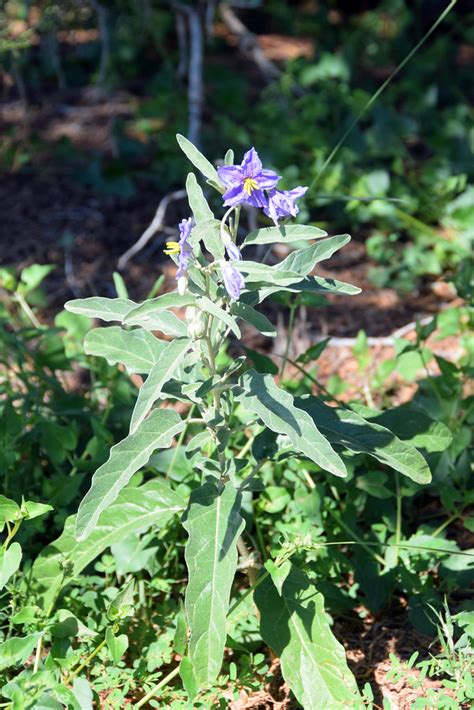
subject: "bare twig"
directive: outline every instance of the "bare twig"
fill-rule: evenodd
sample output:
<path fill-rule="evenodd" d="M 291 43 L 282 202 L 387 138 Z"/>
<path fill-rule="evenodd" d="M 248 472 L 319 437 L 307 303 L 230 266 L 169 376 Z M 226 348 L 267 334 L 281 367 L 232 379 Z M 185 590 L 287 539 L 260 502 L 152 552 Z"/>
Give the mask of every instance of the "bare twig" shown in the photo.
<path fill-rule="evenodd" d="M 190 47 L 188 69 L 188 138 L 194 145 L 199 145 L 202 113 L 203 95 L 203 79 L 202 75 L 203 53 L 203 36 L 201 20 L 199 10 L 184 4 L 177 2 L 170 3 L 174 9 L 188 17 Z"/>
<path fill-rule="evenodd" d="M 179 60 L 176 72 L 178 78 L 183 79 L 186 75 L 187 59 L 188 49 L 187 44 L 186 25 L 184 17 L 181 12 L 176 12 L 176 32 L 178 43 Z"/>
<path fill-rule="evenodd" d="M 101 86 L 105 83 L 110 56 L 110 37 L 108 23 L 108 11 L 106 7 L 101 4 L 96 0 L 91 0 L 93 6 L 96 11 L 98 18 L 98 24 L 101 48 L 100 61 L 97 79 L 97 84 Z"/>
<path fill-rule="evenodd" d="M 280 75 L 280 71 L 275 64 L 266 57 L 259 44 L 257 36 L 249 30 L 240 20 L 229 5 L 225 4 L 221 4 L 220 9 L 220 14 L 223 21 L 231 32 L 239 37 L 239 48 L 241 52 L 255 62 L 261 71 L 267 79 L 272 79 L 276 78 Z"/>
<path fill-rule="evenodd" d="M 127 250 L 120 258 L 117 266 L 119 270 L 123 270 L 130 259 L 136 254 L 143 249 L 156 232 L 161 231 L 165 231 L 163 227 L 163 223 L 168 205 L 172 202 L 183 198 L 187 195 L 185 190 L 179 190 L 168 194 L 160 201 L 153 220 L 134 245 Z"/>

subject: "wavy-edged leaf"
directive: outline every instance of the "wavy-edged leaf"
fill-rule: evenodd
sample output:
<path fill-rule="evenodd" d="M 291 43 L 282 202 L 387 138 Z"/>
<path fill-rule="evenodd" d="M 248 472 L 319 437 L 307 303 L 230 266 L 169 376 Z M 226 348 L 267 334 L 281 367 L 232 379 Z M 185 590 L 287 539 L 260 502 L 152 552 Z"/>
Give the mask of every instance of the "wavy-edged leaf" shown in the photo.
<path fill-rule="evenodd" d="M 216 260 L 222 258 L 224 255 L 225 248 L 221 237 L 220 230 L 221 223 L 216 219 L 211 219 L 200 223 L 195 226 L 192 231 L 191 240 L 193 244 L 197 244 L 201 241 L 203 242 L 206 248 L 213 256 Z"/>
<path fill-rule="evenodd" d="M 177 141 L 182 151 L 194 166 L 208 179 L 220 184 L 220 181 L 216 170 L 206 157 L 186 138 L 180 134 L 176 134 Z"/>
<path fill-rule="evenodd" d="M 157 313 L 160 313 L 171 308 L 180 308 L 192 305 L 196 302 L 194 298 L 191 294 L 186 294 L 182 295 L 176 292 L 166 293 L 137 305 L 126 314 L 123 322 L 127 325 L 131 325 L 140 324 L 145 321 L 147 316 L 152 316 Z"/>
<path fill-rule="evenodd" d="M 221 308 L 207 297 L 206 296 L 202 296 L 197 299 L 199 307 L 206 312 L 210 314 L 227 325 L 236 336 L 238 338 L 242 337 L 236 320 L 230 313 Z"/>
<path fill-rule="evenodd" d="M 79 507 L 76 523 L 76 534 L 78 540 L 84 540 L 94 529 L 101 513 L 115 500 L 119 492 L 129 481 L 132 475 L 147 463 L 153 451 L 159 448 L 168 448 L 171 444 L 174 436 L 182 430 L 184 422 L 174 410 L 159 409 L 154 411 L 142 424 L 136 432 L 112 447 L 109 458 L 95 473 L 92 479 L 91 487 Z"/>
<path fill-rule="evenodd" d="M 345 477 L 347 473 L 344 463 L 325 437 L 319 430 L 312 418 L 307 412 L 295 406 L 293 398 L 291 394 L 279 388 L 271 375 L 258 373 L 254 370 L 250 370 L 240 378 L 239 382 L 242 392 L 235 398 L 245 407 L 246 411 L 258 415 L 265 425 L 274 432 L 288 436 L 295 449 L 309 458 L 325 470 L 339 477 Z"/>
<path fill-rule="evenodd" d="M 94 297 L 88 297 L 90 298 L 72 300 L 65 303 L 65 309 L 70 312 L 86 316 L 103 320 L 107 322 L 114 321 L 118 321 L 123 322 L 126 315 L 131 309 L 135 308 L 138 304 L 128 299 L 118 298 Z"/>
<path fill-rule="evenodd" d="M 269 244 L 279 242 L 289 243 L 302 240 L 316 239 L 328 236 L 326 231 L 312 226 L 298 225 L 284 225 L 277 227 L 268 227 L 250 233 L 243 242 L 242 248 L 247 246 L 259 244 Z"/>
<path fill-rule="evenodd" d="M 44 548 L 32 566 L 32 578 L 39 587 L 45 590 L 44 606 L 47 606 L 61 584 L 63 563 L 68 561 L 71 566 L 69 577 L 75 577 L 91 562 L 110 546 L 125 539 L 130 535 L 144 531 L 153 525 L 162 527 L 176 514 L 184 510 L 186 503 L 180 494 L 170 488 L 163 480 L 156 479 L 138 487 L 128 487 L 121 491 L 115 501 L 101 514 L 93 531 L 86 540 L 77 541 L 75 535 L 76 515 L 68 517 L 59 538 Z"/>
<path fill-rule="evenodd" d="M 186 188 L 189 204 L 195 220 L 196 224 L 203 223 L 214 219 L 214 215 L 208 204 L 201 187 L 198 182 L 194 173 L 190 172 L 187 177 L 186 182 Z"/>
<path fill-rule="evenodd" d="M 182 522 L 189 536 L 185 550 L 185 556 L 189 574 L 185 603 L 190 632 L 189 655 L 194 671 L 194 676 L 201 687 L 206 686 L 214 681 L 221 668 L 226 638 L 226 618 L 228 611 L 231 587 L 237 566 L 236 541 L 244 526 L 244 521 L 240 514 L 241 494 L 229 484 L 220 491 L 216 482 L 210 480 L 192 492 L 189 507 Z"/>
<path fill-rule="evenodd" d="M 337 251 L 347 244 L 351 239 L 350 235 L 344 234 L 331 237 L 318 242 L 308 247 L 296 250 L 291 253 L 282 261 L 275 266 L 276 270 L 295 272 L 303 276 L 309 275 L 318 263 L 331 257 Z"/>
<path fill-rule="evenodd" d="M 305 278 L 288 285 L 270 286 L 265 286 L 260 288 L 257 294 L 258 302 L 262 302 L 266 298 L 274 293 L 282 291 L 296 293 L 300 293 L 307 292 L 312 293 L 327 294 L 331 293 L 347 295 L 356 295 L 362 292 L 359 287 L 334 279 L 325 278 L 316 276 L 306 276 Z"/>
<path fill-rule="evenodd" d="M 303 277 L 292 271 L 277 270 L 276 267 L 272 267 L 257 262 L 241 260 L 242 261 L 233 261 L 232 266 L 246 275 L 246 283 L 254 283 L 271 284 L 279 286 L 284 286 L 292 283 Z"/>
<path fill-rule="evenodd" d="M 333 635 L 324 608 L 324 598 L 301 571 L 293 565 L 283 581 L 279 580 L 280 594 L 270 576 L 255 589 L 254 598 L 261 615 L 260 627 L 262 638 L 280 658 L 283 677 L 305 710 L 337 710 L 357 707 L 360 700 L 356 682 L 347 665 L 344 648 Z"/>
<path fill-rule="evenodd" d="M 183 360 L 192 343 L 189 338 L 179 338 L 168 343 L 162 352 L 160 359 L 156 363 L 151 370 L 146 380 L 140 389 L 138 396 L 132 415 L 130 427 L 130 433 L 134 434 L 137 430 L 143 421 L 153 405 L 162 395 L 163 386 L 170 380 Z"/>
<path fill-rule="evenodd" d="M 343 446 L 356 453 L 365 453 L 406 476 L 416 482 L 423 484 L 429 483 L 431 479 L 431 472 L 423 456 L 411 445 L 398 439 L 390 430 L 371 421 L 368 421 L 352 410 L 330 407 L 313 395 L 296 399 L 297 406 L 306 411 L 311 417 L 319 428 L 333 444 Z"/>
<path fill-rule="evenodd" d="M 127 316 L 126 324 L 132 326 L 138 326 L 148 331 L 159 331 L 169 336 L 184 337 L 187 335 L 187 328 L 186 323 L 182 320 L 173 312 L 166 309 L 157 309 L 153 310 L 145 308 L 139 313 L 135 313 L 133 317 L 130 313 Z"/>
<path fill-rule="evenodd" d="M 453 435 L 449 429 L 443 422 L 433 420 L 423 412 L 412 408 L 409 404 L 390 409 L 374 415 L 367 415 L 361 412 L 370 421 L 385 427 L 391 431 L 404 442 L 418 448 L 422 448 L 431 453 L 444 451 L 452 443 Z"/>
<path fill-rule="evenodd" d="M 251 306 L 243 302 L 238 301 L 232 303 L 230 309 L 230 313 L 234 316 L 242 319 L 253 326 L 259 332 L 268 337 L 276 337 L 276 332 L 275 328 L 265 315 L 257 311 Z"/>
<path fill-rule="evenodd" d="M 104 357 L 109 364 L 123 363 L 129 373 L 136 373 L 147 374 L 159 360 L 168 343 L 158 339 L 150 333 L 142 329 L 138 330 L 128 331 L 118 326 L 91 329 L 84 339 L 84 351 L 90 355 Z"/>

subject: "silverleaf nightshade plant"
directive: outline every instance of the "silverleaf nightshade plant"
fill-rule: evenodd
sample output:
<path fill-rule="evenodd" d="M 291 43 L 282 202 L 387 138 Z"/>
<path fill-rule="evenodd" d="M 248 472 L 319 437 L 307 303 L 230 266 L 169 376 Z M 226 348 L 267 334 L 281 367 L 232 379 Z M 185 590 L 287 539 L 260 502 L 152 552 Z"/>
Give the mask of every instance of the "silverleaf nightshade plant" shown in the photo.
<path fill-rule="evenodd" d="M 222 199 L 223 218 L 216 219 L 193 172 L 188 175 L 186 186 L 192 216 L 179 223 L 180 241 L 168 242 L 165 252 L 177 261 L 177 290 L 138 304 L 126 299 L 92 298 L 67 302 L 66 310 L 121 324 L 93 330 L 85 338 L 85 352 L 123 364 L 130 373 L 138 372 L 146 377 L 138 395 L 128 436 L 111 449 L 109 459 L 96 471 L 76 518 L 76 540 L 82 541 L 95 534 L 102 516 L 156 450 L 170 448 L 178 435 L 196 472 L 181 510 L 181 523 L 189 536 L 184 554 L 189 574 L 185 602 L 188 631 L 187 650 L 178 670 L 191 697 L 214 683 L 221 669 L 226 644 L 226 623 L 245 596 L 240 583 L 234 584 L 240 554 L 240 569 L 246 569 L 251 592 L 259 615 L 262 640 L 280 657 L 283 676 L 304 708 L 362 707 L 357 685 L 347 666 L 343 648 L 333 636 L 325 614 L 323 597 L 291 558 L 297 546 L 261 566 L 249 548 L 242 508 L 243 495 L 258 496 L 260 470 L 269 462 L 290 456 L 309 461 L 315 477 L 347 476 L 345 456 L 361 452 L 421 484 L 430 481 L 430 471 L 419 451 L 398 439 L 391 431 L 351 410 L 331 407 L 317 396 L 294 397 L 271 376 L 254 369 L 243 355 L 224 368 L 218 356 L 230 336 L 234 350 L 240 346 L 240 321 L 245 321 L 267 337 L 277 335 L 271 322 L 257 307 L 273 294 L 357 294 L 360 289 L 343 282 L 312 275 L 318 263 L 327 258 L 349 241 L 348 234 L 331 237 L 317 227 L 281 222 L 299 211 L 295 201 L 304 195 L 304 186 L 285 191 L 277 189 L 280 176 L 264 167 L 254 147 L 247 152 L 240 165 L 234 163 L 231 150 L 218 170 L 185 138 L 178 136 L 180 148 Z M 242 237 L 238 224 L 242 204 L 255 206 L 276 223 Z M 251 260 L 254 245 L 288 244 L 291 252 L 282 262 L 271 265 Z M 233 433 L 243 429 L 248 437 L 244 455 L 235 455 Z M 172 402 L 185 403 L 189 415 L 181 416 Z M 170 481 L 163 478 L 160 485 L 174 495 Z M 185 308 L 185 317 L 180 319 L 174 310 Z M 109 348 L 107 334 L 118 344 Z"/>

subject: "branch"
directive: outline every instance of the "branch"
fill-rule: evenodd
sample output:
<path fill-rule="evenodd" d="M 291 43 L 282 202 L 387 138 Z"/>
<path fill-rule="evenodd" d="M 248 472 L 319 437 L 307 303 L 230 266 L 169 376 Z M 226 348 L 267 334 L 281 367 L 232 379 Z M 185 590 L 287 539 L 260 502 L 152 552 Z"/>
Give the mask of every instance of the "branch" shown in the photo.
<path fill-rule="evenodd" d="M 186 190 L 179 190 L 167 194 L 160 202 L 156 211 L 154 218 L 148 227 L 134 245 L 127 250 L 119 259 L 117 266 L 118 270 L 123 270 L 130 259 L 136 254 L 143 249 L 156 232 L 163 230 L 163 223 L 169 203 L 186 197 Z"/>
<path fill-rule="evenodd" d="M 189 24 L 190 46 L 188 70 L 188 138 L 194 145 L 198 146 L 201 126 L 203 98 L 203 73 L 202 69 L 203 61 L 203 35 L 200 16 L 198 10 L 178 2 L 171 2 L 172 7 L 180 13 L 187 15 Z"/>

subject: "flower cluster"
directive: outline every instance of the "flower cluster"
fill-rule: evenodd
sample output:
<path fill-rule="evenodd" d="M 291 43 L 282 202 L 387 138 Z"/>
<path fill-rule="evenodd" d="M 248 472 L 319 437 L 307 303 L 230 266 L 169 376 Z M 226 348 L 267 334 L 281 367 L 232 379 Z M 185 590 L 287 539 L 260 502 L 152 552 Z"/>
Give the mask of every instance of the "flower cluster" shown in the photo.
<path fill-rule="evenodd" d="M 288 191 L 277 190 L 276 186 L 281 177 L 274 172 L 264 168 L 256 150 L 252 147 L 245 154 L 241 165 L 220 166 L 217 170 L 219 178 L 226 188 L 223 197 L 225 206 L 236 207 L 244 203 L 260 208 L 278 227 L 278 220 L 291 216 L 296 216 L 299 210 L 296 201 L 304 195 L 308 188 L 300 186 Z M 164 252 L 169 255 L 178 255 L 178 268 L 176 274 L 179 292 L 183 292 L 187 286 L 187 272 L 193 247 L 188 242 L 192 229 L 192 217 L 179 223 L 180 237 L 179 241 L 168 241 Z M 237 300 L 245 284 L 244 276 L 228 261 L 223 258 L 220 262 L 221 275 L 227 292 L 232 299 Z M 224 225 L 220 233 L 229 261 L 239 261 L 242 257 L 239 249 Z"/>
<path fill-rule="evenodd" d="M 275 189 L 280 177 L 273 171 L 264 168 L 256 150 L 252 147 L 244 156 L 241 165 L 222 166 L 218 170 L 218 176 L 227 189 L 223 196 L 225 206 L 237 206 L 245 202 L 261 209 L 278 225 L 278 220 L 290 216 L 296 216 L 298 209 L 295 201 L 304 195 L 307 189 L 306 187 L 298 187 L 289 191 L 283 191 Z"/>

